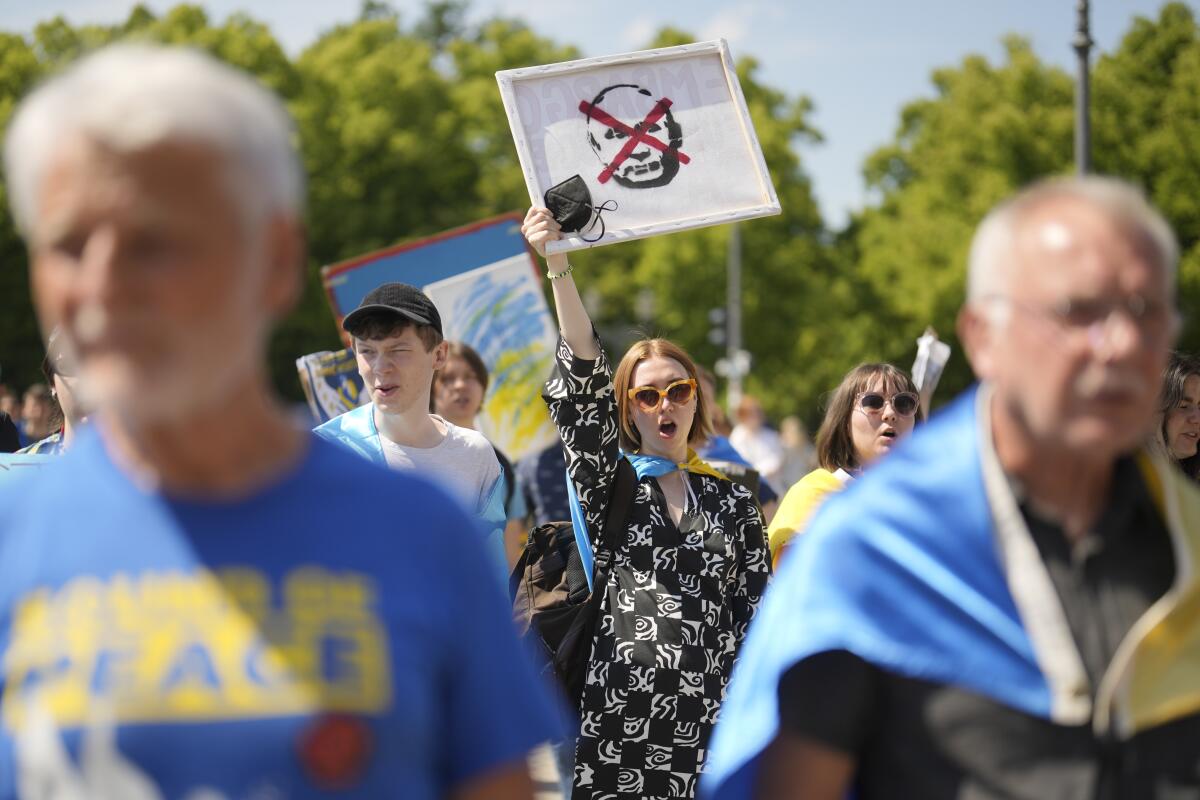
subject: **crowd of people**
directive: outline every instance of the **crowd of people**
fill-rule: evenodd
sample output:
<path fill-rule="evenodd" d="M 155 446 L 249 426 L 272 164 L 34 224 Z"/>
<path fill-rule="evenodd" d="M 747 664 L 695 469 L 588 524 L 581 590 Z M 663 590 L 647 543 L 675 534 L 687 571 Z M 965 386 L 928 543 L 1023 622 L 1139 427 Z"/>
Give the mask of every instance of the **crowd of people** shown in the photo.
<path fill-rule="evenodd" d="M 753 396 L 725 417 L 712 374 L 669 339 L 641 339 L 611 361 L 586 311 L 566 253 L 546 254 L 562 227 L 547 208 L 530 208 L 521 231 L 545 263 L 560 337 L 543 396 L 560 442 L 513 462 L 475 429 L 490 382 L 486 362 L 466 343 L 445 340 L 440 309 L 416 286 L 380 284 L 343 321 L 369 401 L 307 432 L 271 391 L 264 362 L 270 328 L 295 305 L 303 277 L 303 176 L 282 102 L 243 74 L 193 51 L 121 44 L 94 53 L 37 89 L 17 108 L 4 143 L 9 199 L 29 249 L 33 306 L 47 338 L 43 384 L 0 396 L 0 450 L 56 456 L 37 472 L 0 481 L 0 798 L 302 797 L 533 798 L 530 753 L 552 746 L 563 795 L 577 800 L 673 798 L 1200 798 L 1200 358 L 1172 350 L 1181 324 L 1175 301 L 1177 249 L 1172 231 L 1136 188 L 1110 177 L 1054 178 L 1021 191 L 988 214 L 972 243 L 958 333 L 979 383 L 932 415 L 906 371 L 886 362 L 854 365 L 830 392 L 813 447 L 795 418 L 775 430 Z M 597 610 L 576 700 L 554 684 L 514 627 L 509 587 L 530 526 L 567 519 Z"/>

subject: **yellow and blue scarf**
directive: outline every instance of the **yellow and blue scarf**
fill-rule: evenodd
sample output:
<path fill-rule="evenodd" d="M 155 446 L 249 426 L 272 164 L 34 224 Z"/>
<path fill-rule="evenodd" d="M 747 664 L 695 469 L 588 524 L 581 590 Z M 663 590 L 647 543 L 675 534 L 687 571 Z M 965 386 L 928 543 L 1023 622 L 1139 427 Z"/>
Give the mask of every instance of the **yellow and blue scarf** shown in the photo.
<path fill-rule="evenodd" d="M 620 457 L 628 459 L 634 469 L 639 481 L 646 477 L 660 477 L 676 470 L 711 476 L 720 480 L 730 480 L 703 460 L 689 447 L 686 461 L 677 463 L 670 459 L 652 455 L 620 453 Z M 571 477 L 568 471 L 566 478 L 572 525 L 583 568 L 588 582 L 589 589 L 592 589 L 593 555 L 592 547 L 587 532 L 586 521 Z M 626 509 L 609 510 L 609 513 L 626 513 Z"/>

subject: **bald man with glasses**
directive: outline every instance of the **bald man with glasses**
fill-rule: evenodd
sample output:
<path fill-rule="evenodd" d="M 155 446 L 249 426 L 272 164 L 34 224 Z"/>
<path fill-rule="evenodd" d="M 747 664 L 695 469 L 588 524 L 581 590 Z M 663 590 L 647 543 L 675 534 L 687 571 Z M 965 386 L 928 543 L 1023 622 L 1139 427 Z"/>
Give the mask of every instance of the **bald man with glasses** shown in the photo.
<path fill-rule="evenodd" d="M 1033 186 L 995 209 L 980 226 L 971 248 L 967 298 L 959 319 L 960 338 L 980 383 L 945 409 L 877 468 L 827 503 L 784 565 L 748 640 L 714 739 L 706 783 L 710 797 L 841 800 L 852 787 L 860 800 L 879 798 L 1200 798 L 1200 627 L 1191 611 L 1200 596 L 1194 576 L 1200 556 L 1200 505 L 1196 491 L 1176 468 L 1139 448 L 1155 416 L 1160 376 L 1179 326 L 1174 293 L 1177 245 L 1166 223 L 1135 189 L 1114 179 L 1058 179 Z"/>

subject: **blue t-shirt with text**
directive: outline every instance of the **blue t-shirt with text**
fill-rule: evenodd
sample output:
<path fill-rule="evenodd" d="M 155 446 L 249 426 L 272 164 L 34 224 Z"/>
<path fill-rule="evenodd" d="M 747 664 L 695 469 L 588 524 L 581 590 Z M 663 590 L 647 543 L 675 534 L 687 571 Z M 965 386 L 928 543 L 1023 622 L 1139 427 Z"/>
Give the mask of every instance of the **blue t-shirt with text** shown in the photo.
<path fill-rule="evenodd" d="M 513 630 L 507 604 L 491 575 L 474 523 L 443 491 L 413 476 L 391 473 L 313 437 L 302 460 L 273 484 L 240 501 L 200 502 L 141 489 L 112 463 L 99 436 L 87 431 L 61 460 L 26 478 L 0 485 L 0 799 L 18 795 L 150 798 L 229 798 L 337 796 L 442 798 L 456 785 L 523 758 L 535 745 L 558 735 L 554 710 Z"/>

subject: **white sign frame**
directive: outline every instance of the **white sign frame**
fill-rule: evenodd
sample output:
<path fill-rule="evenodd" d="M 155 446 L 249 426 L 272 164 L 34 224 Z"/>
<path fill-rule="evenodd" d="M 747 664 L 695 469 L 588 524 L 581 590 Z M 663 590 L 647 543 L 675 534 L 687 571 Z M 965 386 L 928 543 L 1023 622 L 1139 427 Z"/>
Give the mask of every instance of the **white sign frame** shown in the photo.
<path fill-rule="evenodd" d="M 759 202 L 750 205 L 698 216 L 688 216 L 670 221 L 619 228 L 608 226 L 603 236 L 596 241 L 588 241 L 578 234 L 564 234 L 563 239 L 548 244 L 547 253 L 573 251 L 618 242 L 782 213 L 781 207 L 756 135 L 728 46 L 724 38 L 711 41 L 497 72 L 496 77 L 531 201 L 538 206 L 545 205 L 544 196 L 550 185 L 543 186 L 536 167 L 536 157 L 519 110 L 516 88 L 520 82 L 576 75 L 608 67 L 629 67 L 663 61 L 719 55 L 724 71 L 726 87 L 739 118 L 742 138 L 761 190 Z"/>

